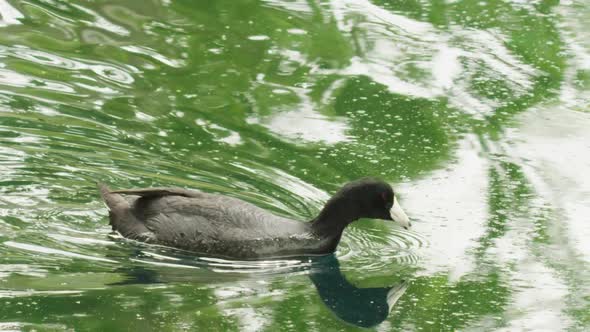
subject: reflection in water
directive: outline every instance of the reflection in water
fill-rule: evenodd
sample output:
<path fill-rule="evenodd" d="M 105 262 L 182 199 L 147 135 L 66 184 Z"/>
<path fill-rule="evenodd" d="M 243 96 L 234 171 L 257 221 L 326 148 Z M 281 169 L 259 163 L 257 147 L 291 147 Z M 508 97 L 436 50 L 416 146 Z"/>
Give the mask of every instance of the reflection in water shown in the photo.
<path fill-rule="evenodd" d="M 359 288 L 352 284 L 345 278 L 340 269 L 340 265 L 338 259 L 333 255 L 329 255 L 318 261 L 322 264 L 311 271 L 310 278 L 314 284 L 324 304 L 337 316 L 348 323 L 363 327 L 369 327 L 374 326 L 384 321 L 388 316 L 397 302 L 405 292 L 408 286 L 405 281 L 391 287 Z"/>
<path fill-rule="evenodd" d="M 285 112 L 279 112 L 273 115 L 268 119 L 264 119 L 260 121 L 257 119 L 249 119 L 249 123 L 261 123 L 271 131 L 281 136 L 297 141 L 301 140 L 302 142 L 317 141 L 332 144 L 347 141 L 346 130 L 348 129 L 345 122 L 341 122 L 341 119 L 329 119 L 322 115 L 309 109 Z"/>
<path fill-rule="evenodd" d="M 23 19 L 23 15 L 17 10 L 13 7 L 5 0 L 0 0 L 0 27 L 2 27 L 13 24 L 20 24 L 19 19 Z"/>
<path fill-rule="evenodd" d="M 159 256 L 176 260 L 176 264 L 168 264 L 171 269 L 158 271 L 145 265 L 118 268 L 118 272 L 122 274 L 124 279 L 110 284 L 114 286 L 179 282 L 183 281 L 192 283 L 221 282 L 227 284 L 231 282 L 232 286 L 224 286 L 216 287 L 216 293 L 221 301 L 239 294 L 246 294 L 250 293 L 247 289 L 239 286 L 239 280 L 272 273 L 277 275 L 297 273 L 304 270 L 313 283 L 322 302 L 340 319 L 348 323 L 362 327 L 369 327 L 377 325 L 387 319 L 393 308 L 408 288 L 408 283 L 403 281 L 389 287 L 379 287 L 359 288 L 348 281 L 340 269 L 340 263 L 335 255 L 330 255 L 318 257 L 303 257 L 299 259 L 292 259 L 289 264 L 285 265 L 286 261 L 259 261 L 243 262 L 218 259 L 196 258 L 189 256 L 179 255 L 177 251 L 171 256 Z M 157 264 L 139 259 L 133 259 L 137 262 L 147 263 L 153 266 Z M 200 268 L 200 271 L 188 270 L 181 268 Z M 137 252 L 136 255 L 144 256 L 146 252 Z M 227 309 L 234 313 L 235 309 Z M 284 268 L 277 269 L 278 265 Z"/>
<path fill-rule="evenodd" d="M 422 223 L 414 223 L 414 230 L 428 240 L 431 245 L 423 250 L 425 263 L 423 268 L 430 273 L 435 273 L 444 271 L 450 275 L 452 280 L 457 280 L 475 271 L 475 258 L 470 254 L 478 239 L 484 232 L 483 225 L 488 213 L 487 208 L 484 203 L 486 199 L 489 185 L 487 179 L 487 170 L 489 166 L 489 162 L 480 156 L 477 151 L 481 148 L 476 138 L 468 136 L 460 142 L 460 147 L 453 167 L 437 171 L 430 175 L 412 183 L 402 185 L 400 191 L 405 194 L 403 204 L 413 211 L 413 217 L 429 221 Z"/>
<path fill-rule="evenodd" d="M 410 216 L 418 219 L 412 232 L 397 231 L 382 223 L 363 220 L 346 231 L 338 255 L 346 278 L 364 285 L 388 285 L 399 279 L 412 280 L 412 285 L 378 329 L 435 331 L 521 329 L 587 330 L 590 323 L 588 192 L 588 147 L 590 68 L 589 5 L 587 0 L 549 1 L 492 0 L 420 1 L 361 0 L 165 1 L 90 1 L 0 0 L 0 289 L 0 329 L 145 330 L 342 330 L 355 328 L 342 322 L 376 324 L 385 313 L 384 289 L 363 290 L 350 285 L 330 262 L 280 261 L 261 263 L 198 259 L 149 247 L 138 247 L 108 235 L 110 230 L 93 184 L 98 179 L 122 187 L 173 185 L 234 195 L 276 212 L 306 220 L 315 215 L 333 190 L 346 181 L 370 174 L 394 183 Z M 124 281 L 116 269 L 134 269 L 146 277 L 143 284 L 104 286 Z M 378 296 L 377 305 L 351 310 L 367 297 Z"/>

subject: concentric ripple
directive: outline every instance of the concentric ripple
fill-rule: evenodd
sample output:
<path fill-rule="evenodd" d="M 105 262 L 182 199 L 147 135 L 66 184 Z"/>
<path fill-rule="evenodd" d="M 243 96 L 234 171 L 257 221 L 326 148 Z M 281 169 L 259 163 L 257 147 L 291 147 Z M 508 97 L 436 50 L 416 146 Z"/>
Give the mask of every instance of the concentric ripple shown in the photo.
<path fill-rule="evenodd" d="M 311 260 L 303 258 L 263 260 L 251 260 L 247 261 L 195 256 L 194 254 L 179 251 L 171 249 L 159 250 L 159 248 L 147 248 L 141 251 L 142 258 L 132 258 L 133 261 L 144 263 L 148 265 L 195 269 L 205 269 L 212 272 L 222 274 L 249 274 L 266 275 L 295 273 L 299 271 L 308 269 L 312 264 Z"/>
<path fill-rule="evenodd" d="M 418 233 L 392 227 L 388 225 L 382 228 L 367 228 L 355 227 L 354 225 L 347 228 L 341 242 L 338 250 L 339 258 L 344 261 L 353 266 L 363 266 L 363 269 L 367 269 L 374 272 L 385 270 L 393 265 L 406 264 L 416 264 L 419 260 L 419 249 L 428 246 L 428 241 Z"/>

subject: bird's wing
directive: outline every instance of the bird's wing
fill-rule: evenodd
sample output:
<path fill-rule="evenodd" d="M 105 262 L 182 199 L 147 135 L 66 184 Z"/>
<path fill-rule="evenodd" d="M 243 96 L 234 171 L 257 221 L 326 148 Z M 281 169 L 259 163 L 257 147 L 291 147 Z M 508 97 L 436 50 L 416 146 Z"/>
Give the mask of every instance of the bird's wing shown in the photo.
<path fill-rule="evenodd" d="M 157 187 L 155 188 L 129 189 L 111 191 L 111 193 L 133 195 L 144 197 L 174 196 L 194 197 L 198 197 L 202 195 L 202 193 L 197 191 L 189 190 L 181 188 L 175 188 Z"/>

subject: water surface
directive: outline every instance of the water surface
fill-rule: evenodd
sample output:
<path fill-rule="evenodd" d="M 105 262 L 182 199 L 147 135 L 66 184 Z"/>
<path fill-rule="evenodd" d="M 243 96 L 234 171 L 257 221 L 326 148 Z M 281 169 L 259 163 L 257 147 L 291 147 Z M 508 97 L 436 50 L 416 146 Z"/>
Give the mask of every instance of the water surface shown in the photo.
<path fill-rule="evenodd" d="M 81 330 L 342 331 L 371 327 L 379 331 L 530 330 L 584 330 L 590 328 L 590 227 L 587 222 L 590 211 L 590 91 L 590 5 L 585 1 L 299 1 L 262 0 L 258 1 L 120 1 L 0 0 L 0 330 Z M 369 175 L 392 182 L 415 227 L 409 232 L 380 221 L 362 220 L 347 229 L 336 256 L 255 262 L 225 261 L 132 242 L 112 234 L 94 184 L 98 180 L 117 188 L 151 186 L 179 186 L 236 196 L 282 215 L 309 221 L 343 182 Z"/>

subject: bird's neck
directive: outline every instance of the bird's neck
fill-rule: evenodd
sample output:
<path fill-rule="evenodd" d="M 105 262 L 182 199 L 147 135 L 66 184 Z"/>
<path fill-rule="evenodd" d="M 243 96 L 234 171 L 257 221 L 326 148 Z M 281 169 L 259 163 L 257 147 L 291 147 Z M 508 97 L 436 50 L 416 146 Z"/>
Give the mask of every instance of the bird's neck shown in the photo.
<path fill-rule="evenodd" d="M 341 195 L 336 195 L 329 200 L 316 218 L 312 221 L 311 226 L 315 233 L 323 237 L 333 238 L 336 242 L 334 246 L 337 244 L 345 227 L 354 221 L 360 218 L 358 206 L 352 201 Z"/>

